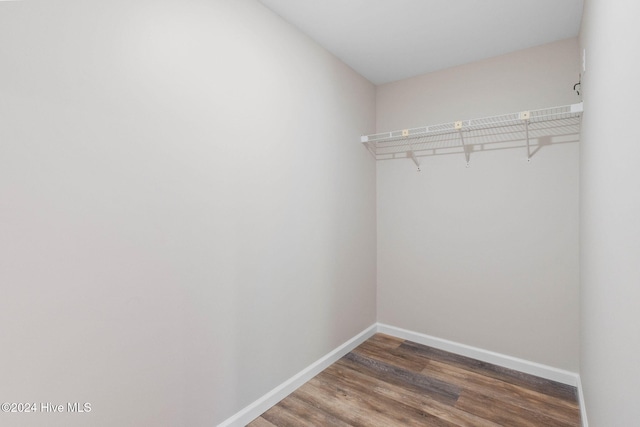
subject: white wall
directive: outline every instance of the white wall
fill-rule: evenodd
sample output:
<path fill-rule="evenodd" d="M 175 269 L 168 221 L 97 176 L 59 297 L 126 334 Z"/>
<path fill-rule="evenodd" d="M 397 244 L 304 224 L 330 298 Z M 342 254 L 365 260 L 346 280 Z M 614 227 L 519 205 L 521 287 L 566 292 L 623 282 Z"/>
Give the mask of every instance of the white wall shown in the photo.
<path fill-rule="evenodd" d="M 213 426 L 375 322 L 375 162 L 358 143 L 359 135 L 374 132 L 374 86 L 254 1 L 178 0 L 54 1 L 32 0 L 0 4 L 0 365 L 3 369 L 0 391 L 3 402 L 91 402 L 93 411 L 86 415 L 0 414 L 1 425 L 98 426 Z"/>
<path fill-rule="evenodd" d="M 640 113 L 638 102 L 640 92 L 637 85 L 639 28 L 637 24 L 638 2 L 622 1 L 586 0 L 581 33 L 581 43 L 586 52 L 586 72 L 583 79 L 585 109 L 582 132 L 581 167 L 581 374 L 590 426 L 622 427 L 638 425 L 640 410 L 637 401 L 640 367 L 638 356 L 640 352 L 640 311 L 638 307 L 640 296 L 640 170 L 637 166 L 640 150 L 635 124 Z"/>
<path fill-rule="evenodd" d="M 525 149 L 473 153 L 467 169 L 463 154 L 422 158 L 422 172 L 418 174 L 412 162 L 406 159 L 377 162 L 378 267 L 378 320 L 387 324 L 576 372 L 578 368 L 579 339 L 578 249 L 578 143 L 544 146 L 527 165 Z M 377 87 L 377 132 L 580 102 L 572 88 L 578 77 L 578 53 L 577 38 L 555 43 Z"/>

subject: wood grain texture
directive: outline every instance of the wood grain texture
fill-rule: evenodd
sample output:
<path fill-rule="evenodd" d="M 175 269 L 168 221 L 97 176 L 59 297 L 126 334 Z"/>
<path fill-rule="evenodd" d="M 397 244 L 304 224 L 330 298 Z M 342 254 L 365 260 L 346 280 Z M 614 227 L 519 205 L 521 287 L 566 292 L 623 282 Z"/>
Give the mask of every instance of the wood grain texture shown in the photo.
<path fill-rule="evenodd" d="M 422 345 L 377 333 L 371 338 L 291 394 L 251 423 L 251 427 L 327 426 L 346 427 L 350 426 L 373 427 L 377 426 L 494 427 L 502 426 L 517 427 L 579 427 L 580 419 L 576 388 Z"/>
<path fill-rule="evenodd" d="M 276 427 L 276 426 L 265 419 L 261 417 L 259 417 L 250 424 L 253 427 Z"/>

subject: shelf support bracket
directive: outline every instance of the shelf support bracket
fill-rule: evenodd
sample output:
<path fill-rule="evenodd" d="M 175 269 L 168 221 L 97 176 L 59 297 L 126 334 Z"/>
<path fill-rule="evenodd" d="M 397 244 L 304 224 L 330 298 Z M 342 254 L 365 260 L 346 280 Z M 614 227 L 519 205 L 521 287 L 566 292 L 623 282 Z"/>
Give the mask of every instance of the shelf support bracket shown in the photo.
<path fill-rule="evenodd" d="M 409 150 L 407 153 L 407 156 L 411 158 L 414 163 L 415 163 L 417 167 L 417 171 L 419 172 L 421 171 L 420 167 L 420 163 L 415 154 L 413 150 Z"/>
<path fill-rule="evenodd" d="M 525 134 L 527 150 L 527 162 L 530 163 L 531 161 L 531 151 L 530 147 L 529 128 L 530 111 L 524 111 L 519 113 L 519 118 L 524 121 L 525 130 Z"/>
<path fill-rule="evenodd" d="M 531 151 L 530 147 L 529 130 L 528 128 L 529 120 L 525 121 L 525 130 L 527 146 L 527 162 L 530 163 L 531 161 Z"/>
<path fill-rule="evenodd" d="M 419 172 L 421 171 L 420 167 L 420 163 L 416 156 L 414 151 L 413 150 L 413 145 L 411 144 L 411 140 L 409 140 L 409 151 L 407 151 L 407 157 L 410 157 L 416 165 L 417 167 L 417 171 Z M 406 139 L 409 135 L 409 129 L 404 129 L 406 130 L 402 130 L 402 136 Z"/>
<path fill-rule="evenodd" d="M 465 156 L 466 162 L 466 167 L 468 168 L 470 164 L 470 153 L 469 149 L 465 144 L 464 137 L 462 131 L 462 121 L 456 121 L 454 124 L 454 128 L 459 131 L 458 132 L 460 137 L 461 143 Z"/>

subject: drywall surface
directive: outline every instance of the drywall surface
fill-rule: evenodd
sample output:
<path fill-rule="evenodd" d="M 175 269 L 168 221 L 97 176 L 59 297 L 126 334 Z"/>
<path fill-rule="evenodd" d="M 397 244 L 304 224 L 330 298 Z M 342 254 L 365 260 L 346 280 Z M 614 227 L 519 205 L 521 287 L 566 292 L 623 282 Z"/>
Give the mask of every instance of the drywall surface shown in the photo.
<path fill-rule="evenodd" d="M 421 173 L 409 159 L 382 161 L 377 164 L 378 264 L 378 318 L 380 322 L 500 353 L 576 372 L 578 368 L 579 337 L 578 252 L 578 143 L 543 146 L 527 164 L 526 149 L 472 153 L 468 169 L 463 154 L 423 157 Z M 377 132 L 386 131 L 575 103 L 580 101 L 572 89 L 578 78 L 577 38 L 377 87 Z"/>
<path fill-rule="evenodd" d="M 638 102 L 640 92 L 633 82 L 637 79 L 638 59 L 637 54 L 640 29 L 637 25 L 638 4 L 631 1 L 612 2 L 597 0 L 586 0 L 581 33 L 581 47 L 586 50 L 586 71 L 583 77 L 585 111 L 582 131 L 581 168 L 581 374 L 589 424 L 596 427 L 603 426 L 619 427 L 637 425 L 640 418 L 640 408 L 637 402 L 637 388 L 640 381 L 640 366 L 637 361 L 640 350 L 640 312 L 638 305 L 640 294 L 640 172 L 637 165 L 640 152 L 635 124 L 640 113 Z"/>
<path fill-rule="evenodd" d="M 359 135 L 374 132 L 375 87 L 255 1 L 191 0 L 120 0 L 104 2 L 76 0 L 32 0 L 0 4 L 0 364 L 3 368 L 0 392 L 3 402 L 67 403 L 91 403 L 91 413 L 0 414 L 0 425 L 97 426 L 214 426 L 375 322 L 375 162 L 359 143 Z"/>

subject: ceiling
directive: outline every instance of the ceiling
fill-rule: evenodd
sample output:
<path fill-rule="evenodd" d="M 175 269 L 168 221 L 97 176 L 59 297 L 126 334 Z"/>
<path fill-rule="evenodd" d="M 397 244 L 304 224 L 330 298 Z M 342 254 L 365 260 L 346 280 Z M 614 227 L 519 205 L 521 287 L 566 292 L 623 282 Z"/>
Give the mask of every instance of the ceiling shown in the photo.
<path fill-rule="evenodd" d="M 373 83 L 381 84 L 512 52 L 578 35 L 582 14 L 583 0 L 403 0 L 259 0 L 267 7 L 301 30 Z"/>

